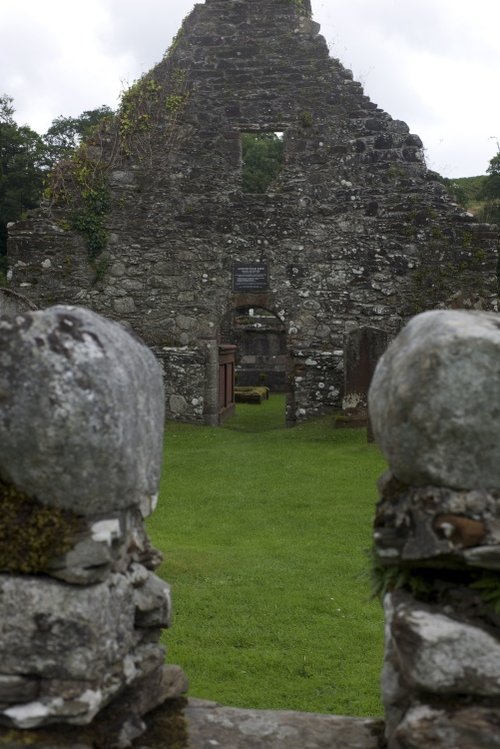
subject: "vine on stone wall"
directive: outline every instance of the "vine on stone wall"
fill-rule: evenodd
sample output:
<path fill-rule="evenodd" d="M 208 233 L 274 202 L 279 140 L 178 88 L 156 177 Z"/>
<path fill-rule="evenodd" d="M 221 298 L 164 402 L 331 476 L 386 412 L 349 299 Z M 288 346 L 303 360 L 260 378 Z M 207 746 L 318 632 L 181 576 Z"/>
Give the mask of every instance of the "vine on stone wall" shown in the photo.
<path fill-rule="evenodd" d="M 69 159 L 59 163 L 50 176 L 46 196 L 54 207 L 63 207 L 67 209 L 67 218 L 62 223 L 62 228 L 72 229 L 84 236 L 90 261 L 94 260 L 107 245 L 107 231 L 105 225 L 105 219 L 110 207 L 110 194 L 107 182 L 107 166 L 102 156 L 102 143 L 99 149 L 94 138 L 93 144 L 83 143 Z"/>
<path fill-rule="evenodd" d="M 133 84 L 122 96 L 117 118 L 119 135 L 120 149 L 126 156 L 130 156 L 134 150 L 139 149 L 139 153 L 150 155 L 149 145 L 150 141 L 149 135 L 153 118 L 160 98 L 161 87 L 155 80 L 148 76 L 144 76 Z"/>
<path fill-rule="evenodd" d="M 84 237 L 89 258 L 97 275 L 102 275 L 96 265 L 96 259 L 107 246 L 108 236 L 105 222 L 111 206 L 111 195 L 109 187 L 109 171 L 133 157 L 141 161 L 152 159 L 152 134 L 161 117 L 168 113 L 166 134 L 169 142 L 177 122 L 189 98 L 186 81 L 186 72 L 179 69 L 172 72 L 170 89 L 166 93 L 151 73 L 144 76 L 123 93 L 117 115 L 110 123 L 107 119 L 101 123 L 88 141 L 82 144 L 70 158 L 58 164 L 50 176 L 46 195 L 52 206 L 65 208 L 68 212 L 61 226 L 75 231 Z"/>
<path fill-rule="evenodd" d="M 297 10 L 300 14 L 310 18 L 312 14 L 310 4 L 307 0 L 287 0 L 293 5 L 294 5 Z"/>
<path fill-rule="evenodd" d="M 166 51 L 163 57 L 164 60 L 167 60 L 171 58 L 175 50 L 176 50 L 184 36 L 185 32 L 185 28 L 186 16 L 182 22 L 181 26 L 178 31 L 174 37 L 169 47 Z"/>

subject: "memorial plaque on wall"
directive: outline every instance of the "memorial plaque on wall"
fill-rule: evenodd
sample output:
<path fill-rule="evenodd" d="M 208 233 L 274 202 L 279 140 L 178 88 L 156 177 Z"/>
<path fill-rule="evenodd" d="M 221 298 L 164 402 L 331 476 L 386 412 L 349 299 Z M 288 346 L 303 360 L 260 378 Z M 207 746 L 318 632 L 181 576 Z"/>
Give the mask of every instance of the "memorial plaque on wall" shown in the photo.
<path fill-rule="evenodd" d="M 268 290 L 269 282 L 269 276 L 268 265 L 264 263 L 235 263 L 233 267 L 233 290 L 236 292 L 262 292 Z"/>

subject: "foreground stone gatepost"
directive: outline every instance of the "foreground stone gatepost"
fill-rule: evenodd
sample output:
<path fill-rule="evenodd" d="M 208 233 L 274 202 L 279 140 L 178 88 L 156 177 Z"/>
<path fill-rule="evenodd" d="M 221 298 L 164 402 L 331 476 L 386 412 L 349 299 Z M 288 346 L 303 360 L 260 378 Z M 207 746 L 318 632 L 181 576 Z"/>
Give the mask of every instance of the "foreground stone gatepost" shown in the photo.
<path fill-rule="evenodd" d="M 169 626 L 171 615 L 170 587 L 152 573 L 162 556 L 151 547 L 142 523 L 155 507 L 161 467 L 164 412 L 162 373 L 153 353 L 119 325 L 81 308 L 58 306 L 43 311 L 0 317 L 0 746 L 71 747 L 81 749 L 127 748 L 146 728 L 142 717 L 167 699 L 185 691 L 187 685 L 180 668 L 164 665 L 165 653 L 159 642 L 162 629 Z"/>
<path fill-rule="evenodd" d="M 381 499 L 377 509 L 374 535 L 375 577 L 384 599 L 386 615 L 386 647 L 382 686 L 386 712 L 388 749 L 490 749 L 500 744 L 500 317 L 491 313 L 436 311 L 416 316 L 391 345 L 377 367 L 368 397 L 374 433 L 390 464 L 390 470 L 380 481 Z"/>

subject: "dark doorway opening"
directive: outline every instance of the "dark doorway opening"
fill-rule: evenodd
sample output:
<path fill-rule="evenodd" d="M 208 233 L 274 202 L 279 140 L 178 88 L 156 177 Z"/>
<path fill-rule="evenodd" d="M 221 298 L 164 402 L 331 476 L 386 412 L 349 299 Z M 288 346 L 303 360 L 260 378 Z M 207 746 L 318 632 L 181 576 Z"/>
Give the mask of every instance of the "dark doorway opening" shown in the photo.
<path fill-rule="evenodd" d="M 234 414 L 235 408 L 235 395 L 234 391 L 235 381 L 235 346 L 228 344 L 221 344 L 219 348 L 219 394 L 218 398 L 219 404 L 219 423 L 221 423 L 227 418 Z"/>
<path fill-rule="evenodd" d="M 235 387 L 238 395 L 238 388 L 268 388 L 271 397 L 286 394 L 286 398 L 281 397 L 280 402 L 283 407 L 278 426 L 285 426 L 285 403 L 290 399 L 288 374 L 289 364 L 289 354 L 287 350 L 287 338 L 284 324 L 273 312 L 261 307 L 246 306 L 234 309 L 225 316 L 221 326 L 221 341 L 226 345 L 235 346 Z M 253 407 L 255 418 L 259 418 L 259 414 L 270 408 L 267 395 Z"/>

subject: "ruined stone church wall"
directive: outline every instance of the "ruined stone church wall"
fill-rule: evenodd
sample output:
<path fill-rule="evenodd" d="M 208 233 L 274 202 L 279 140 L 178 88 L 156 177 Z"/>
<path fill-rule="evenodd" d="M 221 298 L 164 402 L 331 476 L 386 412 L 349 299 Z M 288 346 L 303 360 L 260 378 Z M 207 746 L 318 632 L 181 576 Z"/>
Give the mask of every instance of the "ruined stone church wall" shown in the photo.
<path fill-rule="evenodd" d="M 194 7 L 167 57 L 138 84 L 140 106 L 125 108 L 101 146 L 109 186 L 110 208 L 105 220 L 109 238 L 105 251 L 89 263 L 83 239 L 66 228 L 63 207 L 12 227 L 10 246 L 12 285 L 40 303 L 77 302 L 133 326 L 164 363 L 171 417 L 201 421 L 216 408 L 208 369 L 213 365 L 222 317 L 242 301 L 259 303 L 284 321 L 290 358 L 290 420 L 310 417 L 340 406 L 343 386 L 343 337 L 347 325 L 376 325 L 394 335 L 410 315 L 445 302 L 458 292 L 460 303 L 492 308 L 496 303 L 496 231 L 480 224 L 452 205 L 438 176 L 426 169 L 420 139 L 369 100 L 351 74 L 330 56 L 318 27 L 298 5 L 288 0 L 210 0 Z M 241 131 L 283 131 L 285 166 L 266 194 L 246 194 L 241 189 Z M 231 288 L 234 262 L 263 263 L 269 267 L 269 291 L 242 299 Z M 174 351 L 178 366 L 170 365 Z"/>

